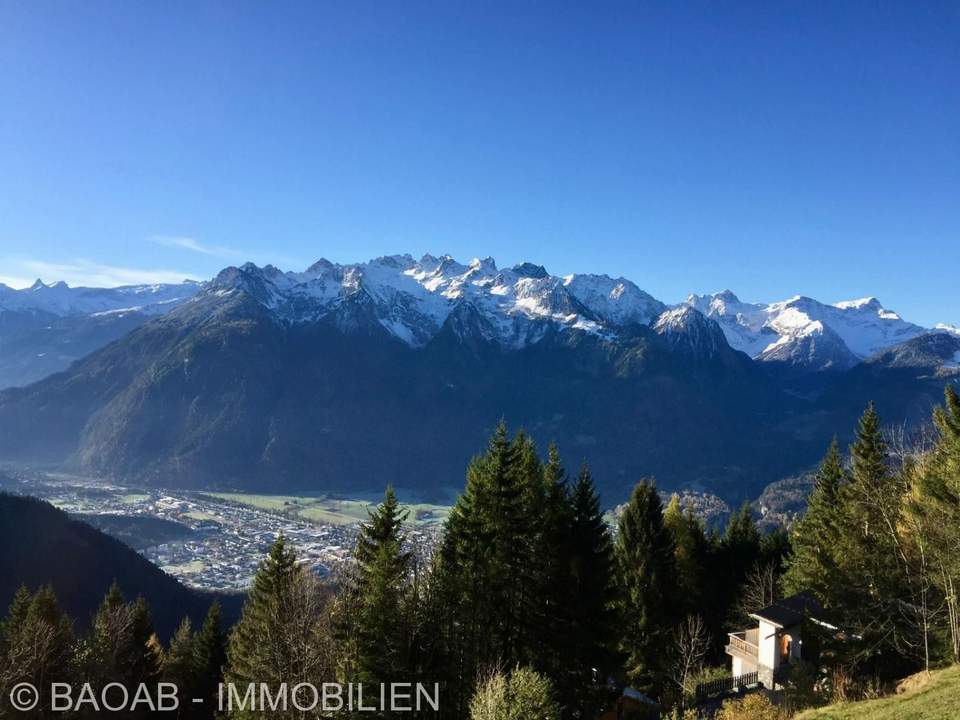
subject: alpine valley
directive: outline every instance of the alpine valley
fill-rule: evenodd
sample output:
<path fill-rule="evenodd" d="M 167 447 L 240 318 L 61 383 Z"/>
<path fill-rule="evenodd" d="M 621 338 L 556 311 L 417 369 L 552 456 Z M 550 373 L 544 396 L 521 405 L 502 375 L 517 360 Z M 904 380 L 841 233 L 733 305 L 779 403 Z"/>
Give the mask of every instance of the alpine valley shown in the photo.
<path fill-rule="evenodd" d="M 542 266 L 526 263 L 502 270 L 489 258 L 462 265 L 449 256 L 414 259 L 406 254 L 345 266 L 321 260 L 301 273 L 250 264 L 225 269 L 209 282 L 102 289 L 37 284 L 21 291 L 0 285 L 0 387 L 0 461 L 58 466 L 155 485 L 268 491 L 382 489 L 387 482 L 435 496 L 462 485 L 462 468 L 500 419 L 529 432 L 541 446 L 556 440 L 572 465 L 587 460 L 607 501 L 620 502 L 640 477 L 655 476 L 662 488 L 705 490 L 732 501 L 755 496 L 769 483 L 806 471 L 819 459 L 836 427 L 852 427 L 870 399 L 890 424 L 922 422 L 943 395 L 944 384 L 960 380 L 960 329 L 947 325 L 925 328 L 906 321 L 871 298 L 829 305 L 803 296 L 767 305 L 741 302 L 732 292 L 695 296 L 669 307 L 627 280 L 599 275 L 551 276 Z"/>

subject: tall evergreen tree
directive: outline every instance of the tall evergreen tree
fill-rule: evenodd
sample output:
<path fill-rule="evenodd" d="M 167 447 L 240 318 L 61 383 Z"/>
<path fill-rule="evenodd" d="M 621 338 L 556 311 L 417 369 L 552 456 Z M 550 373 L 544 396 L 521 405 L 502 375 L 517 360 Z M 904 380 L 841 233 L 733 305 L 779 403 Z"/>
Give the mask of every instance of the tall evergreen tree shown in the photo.
<path fill-rule="evenodd" d="M 409 512 L 402 510 L 392 486 L 388 486 L 382 501 L 361 526 L 356 552 L 357 568 L 350 588 L 352 617 L 345 618 L 354 649 L 351 661 L 353 679 L 368 683 L 383 683 L 410 678 L 410 631 L 409 614 L 411 554 L 405 547 L 406 538 L 402 528 Z"/>
<path fill-rule="evenodd" d="M 28 589 L 25 585 L 20 585 L 15 593 L 8 610 L 6 617 L 0 620 L 0 654 L 5 654 L 10 638 L 14 635 L 25 620 L 31 602 L 32 596 Z"/>
<path fill-rule="evenodd" d="M 635 487 L 619 521 L 619 529 L 615 547 L 620 583 L 619 608 L 622 620 L 622 650 L 626 658 L 625 670 L 628 682 L 634 687 L 645 692 L 655 691 L 663 682 L 664 660 L 663 648 L 675 620 L 675 566 L 673 542 L 664 524 L 662 504 L 653 482 L 644 480 Z"/>
<path fill-rule="evenodd" d="M 546 464 L 527 460 L 526 484 L 530 486 L 525 498 L 526 514 L 532 521 L 526 562 L 530 577 L 521 585 L 528 594 L 523 604 L 528 608 L 523 614 L 526 633 L 522 640 L 537 668 L 556 680 L 566 671 L 564 664 L 570 656 L 572 587 L 571 564 L 573 560 L 572 533 L 573 518 L 565 472 L 555 445 L 550 445 Z"/>
<path fill-rule="evenodd" d="M 226 649 L 227 638 L 223 626 L 221 604 L 215 600 L 211 605 L 200 629 L 195 636 L 193 665 L 196 678 L 194 697 L 204 697 L 206 702 L 197 704 L 197 708 L 203 708 L 198 716 L 211 717 L 215 709 L 219 685 L 222 681 L 227 658 Z"/>
<path fill-rule="evenodd" d="M 568 625 L 559 632 L 569 636 L 568 652 L 563 661 L 568 669 L 564 675 L 556 679 L 564 710 L 573 709 L 572 716 L 586 720 L 597 716 L 606 699 L 607 679 L 615 674 L 617 660 L 615 646 L 617 628 L 615 604 L 616 597 L 615 570 L 612 540 L 600 506 L 599 499 L 589 469 L 583 465 L 571 493 L 570 502 L 572 514 L 570 534 L 570 596 Z"/>
<path fill-rule="evenodd" d="M 846 521 L 847 535 L 843 550 L 848 572 L 847 583 L 853 582 L 851 587 L 879 600 L 899 596 L 891 593 L 899 580 L 897 570 L 900 553 L 896 545 L 896 530 L 902 495 L 901 488 L 889 467 L 887 447 L 882 435 L 880 419 L 872 402 L 860 419 L 855 441 L 850 450 L 852 461 L 850 482 L 844 486 L 847 515 Z"/>
<path fill-rule="evenodd" d="M 827 608 L 839 603 L 840 588 L 843 581 L 840 575 L 838 559 L 838 540 L 843 524 L 841 491 L 847 479 L 838 441 L 834 439 L 817 472 L 814 488 L 808 500 L 807 510 L 795 526 L 792 537 L 793 555 L 784 579 L 785 591 L 790 594 L 808 590 L 813 592 Z"/>
<path fill-rule="evenodd" d="M 723 540 L 723 544 L 733 553 L 737 565 L 744 569 L 748 568 L 756 557 L 760 546 L 760 535 L 753 517 L 749 502 L 745 501 L 738 512 L 734 513 L 729 520 Z"/>
<path fill-rule="evenodd" d="M 227 684 L 232 683 L 242 693 L 249 684 L 267 685 L 275 694 L 282 683 L 292 688 L 301 683 L 318 684 L 334 680 L 329 648 L 330 642 L 326 620 L 326 603 L 315 577 L 296 562 L 295 554 L 281 534 L 271 547 L 268 557 L 261 563 L 241 615 L 230 636 L 228 647 Z M 256 713 L 234 709 L 232 717 L 257 717 Z M 300 717 L 291 707 L 287 713 L 277 712 L 273 717 Z"/>
<path fill-rule="evenodd" d="M 165 682 L 170 682 L 177 686 L 179 696 L 184 703 L 180 716 L 189 717 L 195 717 L 194 704 L 190 700 L 196 696 L 198 676 L 195 660 L 196 640 L 189 618 L 184 618 L 171 639 L 168 649 L 163 655 L 162 668 L 162 675 Z"/>
<path fill-rule="evenodd" d="M 548 549 L 547 542 L 566 543 L 569 515 L 565 495 L 565 473 L 555 447 L 551 449 L 546 466 L 539 458 L 533 439 L 521 429 L 513 439 L 514 465 L 510 472 L 519 491 L 519 502 L 505 526 L 514 539 L 513 546 L 497 560 L 508 570 L 510 589 L 507 601 L 512 609 L 512 627 L 505 631 L 514 656 L 528 663 L 554 656 L 562 642 L 552 631 L 563 616 L 563 593 L 558 594 L 557 577 L 562 577 L 565 571 L 556 546 Z"/>
<path fill-rule="evenodd" d="M 835 604 L 841 608 L 844 625 L 863 639 L 850 649 L 853 660 L 870 663 L 872 671 L 888 678 L 911 670 L 903 644 L 912 644 L 910 623 L 905 623 L 904 604 L 912 601 L 898 528 L 906 489 L 901 477 L 890 470 L 887 447 L 882 435 L 879 417 L 872 402 L 861 417 L 850 453 L 852 461 L 849 481 L 841 487 L 843 516 L 837 544 L 837 561 L 839 576 Z"/>
<path fill-rule="evenodd" d="M 517 664 L 526 654 L 521 642 L 527 622 L 523 602 L 532 593 L 523 587 L 530 576 L 530 567 L 526 565 L 532 521 L 526 514 L 524 499 L 529 492 L 519 468 L 530 463 L 521 463 L 523 444 L 509 441 L 505 425 L 500 422 L 484 454 L 474 459 L 468 467 L 466 489 L 458 499 L 447 521 L 440 556 L 438 581 L 444 588 L 442 594 L 450 605 L 448 642 L 450 654 L 449 664 L 454 686 L 462 690 L 455 699 L 455 713 L 463 714 L 477 675 L 499 663 Z"/>

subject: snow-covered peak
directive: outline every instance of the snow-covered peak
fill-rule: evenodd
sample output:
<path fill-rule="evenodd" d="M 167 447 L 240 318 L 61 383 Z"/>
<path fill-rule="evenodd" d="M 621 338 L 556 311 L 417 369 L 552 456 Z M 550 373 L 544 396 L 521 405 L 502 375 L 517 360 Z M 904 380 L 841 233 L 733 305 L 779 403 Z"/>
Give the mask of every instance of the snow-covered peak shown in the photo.
<path fill-rule="evenodd" d="M 808 357 L 811 367 L 840 367 L 851 364 L 886 348 L 925 333 L 925 329 L 901 319 L 899 315 L 884 308 L 876 298 L 870 297 L 828 305 L 808 297 L 797 295 L 785 300 L 764 305 L 742 303 L 729 291 L 710 295 L 691 295 L 685 303 L 719 322 L 731 346 L 761 360 Z M 824 354 L 817 359 L 812 354 Z"/>
<path fill-rule="evenodd" d="M 682 306 L 665 311 L 659 316 L 654 325 L 654 329 L 659 332 L 688 330 L 691 327 L 704 322 L 704 316 L 694 308 Z"/>
<path fill-rule="evenodd" d="M 877 298 L 871 296 L 868 297 L 852 300 L 836 302 L 833 306 L 841 309 L 856 309 L 860 310 L 868 307 L 871 308 L 883 308 Z"/>
<path fill-rule="evenodd" d="M 934 331 L 938 332 L 942 332 L 954 335 L 960 337 L 960 325 L 955 325 L 943 323 L 939 323 L 934 327 Z"/>
<path fill-rule="evenodd" d="M 674 349 L 679 349 L 690 355 L 701 357 L 713 356 L 729 347 L 719 324 L 691 306 L 682 305 L 662 313 L 653 325 L 654 330 L 668 341 Z"/>
<path fill-rule="evenodd" d="M 194 296 L 203 285 L 192 280 L 176 284 L 152 284 L 123 286 L 110 288 L 72 287 L 62 281 L 45 284 L 39 279 L 29 287 L 17 290 L 0 283 L 0 310 L 43 311 L 59 316 L 90 315 L 122 311 L 139 311 L 150 314 L 159 314 Z"/>
<path fill-rule="evenodd" d="M 594 313 L 614 325 L 641 324 L 649 324 L 665 310 L 666 306 L 639 288 L 632 282 L 623 278 L 612 278 L 606 275 L 584 274 L 567 275 L 562 281 L 569 292 Z"/>

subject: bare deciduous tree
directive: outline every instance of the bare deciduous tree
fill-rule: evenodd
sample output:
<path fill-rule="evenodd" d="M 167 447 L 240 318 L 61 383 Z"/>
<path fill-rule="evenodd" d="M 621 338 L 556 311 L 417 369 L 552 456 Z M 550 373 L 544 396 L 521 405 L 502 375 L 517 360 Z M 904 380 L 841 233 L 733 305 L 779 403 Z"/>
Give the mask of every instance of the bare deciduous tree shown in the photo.
<path fill-rule="evenodd" d="M 697 674 L 701 670 L 709 645 L 709 638 L 703 619 L 698 615 L 689 615 L 674 631 L 673 636 L 672 661 L 670 665 L 670 677 L 681 693 L 681 708 L 685 703 L 687 696 L 692 694 L 695 689 L 692 685 Z"/>
<path fill-rule="evenodd" d="M 770 605 L 780 597 L 780 580 L 777 565 L 773 562 L 763 563 L 757 562 L 751 568 L 740 591 L 740 595 L 736 606 L 737 622 L 741 623 L 746 621 L 750 615 Z"/>

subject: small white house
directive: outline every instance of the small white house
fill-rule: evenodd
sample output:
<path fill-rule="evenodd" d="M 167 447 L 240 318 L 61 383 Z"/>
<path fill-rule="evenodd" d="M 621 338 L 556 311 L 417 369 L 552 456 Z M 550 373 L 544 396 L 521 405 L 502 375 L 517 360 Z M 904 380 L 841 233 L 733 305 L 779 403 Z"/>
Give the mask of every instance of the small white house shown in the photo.
<path fill-rule="evenodd" d="M 757 626 L 729 634 L 729 643 L 726 647 L 726 653 L 731 657 L 732 675 L 736 677 L 756 673 L 758 682 L 768 689 L 775 689 L 775 683 L 781 680 L 787 667 L 792 663 L 800 659 L 802 646 L 801 627 L 805 618 L 821 610 L 820 605 L 812 595 L 805 592 L 777 601 L 749 616 L 757 621 Z"/>

